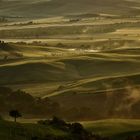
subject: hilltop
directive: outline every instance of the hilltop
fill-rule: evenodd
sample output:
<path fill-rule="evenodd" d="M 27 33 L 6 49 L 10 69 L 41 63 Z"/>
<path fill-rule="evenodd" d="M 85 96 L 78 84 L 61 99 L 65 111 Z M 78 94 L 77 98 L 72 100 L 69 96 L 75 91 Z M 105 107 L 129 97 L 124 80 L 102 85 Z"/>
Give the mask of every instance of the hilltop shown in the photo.
<path fill-rule="evenodd" d="M 16 1 L 10 0 L 3 0 L 1 1 L 0 2 L 0 15 L 13 16 L 21 16 L 26 17 L 28 14 L 28 17 L 36 17 L 57 16 L 73 14 L 84 13 L 102 13 L 106 14 L 123 15 L 138 15 L 140 9 L 138 8 L 136 8 L 140 6 L 139 2 L 134 0 L 129 1 L 121 0 L 66 0 L 40 0 L 42 1 L 35 0 L 37 1 L 31 0 L 27 1 L 19 0 L 14 0 Z"/>

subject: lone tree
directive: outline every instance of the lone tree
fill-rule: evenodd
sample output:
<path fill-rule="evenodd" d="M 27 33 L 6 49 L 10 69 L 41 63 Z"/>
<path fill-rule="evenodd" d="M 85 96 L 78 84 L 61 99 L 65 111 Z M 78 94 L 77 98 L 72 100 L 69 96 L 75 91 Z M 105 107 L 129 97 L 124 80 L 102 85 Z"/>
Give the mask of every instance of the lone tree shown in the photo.
<path fill-rule="evenodd" d="M 9 116 L 10 116 L 15 119 L 14 120 L 16 123 L 17 118 L 22 117 L 22 116 L 19 112 L 18 110 L 12 110 L 9 112 Z"/>

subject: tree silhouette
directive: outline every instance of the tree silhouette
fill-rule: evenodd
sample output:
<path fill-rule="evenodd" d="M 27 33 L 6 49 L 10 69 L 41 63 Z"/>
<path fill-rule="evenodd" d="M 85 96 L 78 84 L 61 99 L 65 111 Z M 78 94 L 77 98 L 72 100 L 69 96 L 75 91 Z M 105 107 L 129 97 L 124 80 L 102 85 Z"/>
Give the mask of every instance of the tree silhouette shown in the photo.
<path fill-rule="evenodd" d="M 18 110 L 11 110 L 9 113 L 9 117 L 10 115 L 13 119 L 14 118 L 15 123 L 17 119 L 18 118 L 22 116 L 19 112 Z"/>

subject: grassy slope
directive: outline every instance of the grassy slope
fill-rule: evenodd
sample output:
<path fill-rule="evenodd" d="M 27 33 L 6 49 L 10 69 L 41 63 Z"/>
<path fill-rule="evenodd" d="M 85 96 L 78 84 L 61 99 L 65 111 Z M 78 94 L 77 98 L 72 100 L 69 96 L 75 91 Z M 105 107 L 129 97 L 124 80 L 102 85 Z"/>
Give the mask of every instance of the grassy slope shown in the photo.
<path fill-rule="evenodd" d="M 67 49 L 63 49 L 51 47 L 27 45 L 16 45 L 12 44 L 8 50 L 1 50 L 1 58 L 7 53 L 9 58 L 5 61 L 1 60 L 0 73 L 3 77 L 0 81 L 1 84 L 8 84 L 6 85 L 15 84 L 20 84 L 24 86 L 25 83 L 30 85 L 33 84 L 37 84 L 41 85 L 42 84 L 47 86 L 47 82 L 54 82 L 55 86 L 54 91 L 60 86 L 56 86 L 56 83 L 60 83 L 60 85 L 64 82 L 68 83 L 61 89 L 55 92 L 62 93 L 71 90 L 75 89 L 82 90 L 105 90 L 104 82 L 111 85 L 115 80 L 119 80 L 122 77 L 131 81 L 134 81 L 135 84 L 139 84 L 139 73 L 140 69 L 139 60 L 139 48 L 131 49 L 119 49 L 114 51 L 97 53 L 85 53 L 81 52 L 81 54 L 72 54 Z M 15 54 L 22 54 L 22 56 L 17 57 Z M 47 54 L 51 54 L 50 56 Z M 9 79 L 13 79 L 12 81 Z M 32 85 L 31 88 L 32 90 Z"/>
<path fill-rule="evenodd" d="M 139 10 L 137 9 L 131 9 L 131 6 L 138 6 L 138 4 L 133 2 L 129 2 L 120 0 L 106 0 L 104 3 L 103 0 L 94 0 L 96 1 L 88 0 L 89 1 L 81 0 L 70 0 L 66 2 L 65 0 L 60 0 L 62 1 L 57 0 L 53 0 L 48 2 L 44 0 L 45 1 L 32 2 L 34 1 L 13 1 L 9 2 L 5 1 L 6 2 L 1 2 L 0 10 L 1 14 L 9 15 L 15 15 L 20 16 L 18 15 L 26 16 L 27 12 L 28 14 L 28 16 L 37 16 L 56 15 L 60 15 L 72 13 L 91 12 L 96 13 L 100 12 L 101 13 L 122 14 L 137 14 Z M 115 8 L 114 6 L 115 4 Z"/>
<path fill-rule="evenodd" d="M 127 137 L 130 136 L 139 135 L 140 133 L 140 121 L 138 120 L 126 120 L 128 119 L 121 120 L 117 119 L 119 120 L 111 119 L 113 120 L 104 120 L 92 122 L 83 122 L 83 125 L 89 130 L 98 134 L 105 136 L 111 136 L 111 139 L 114 140 L 123 140 Z"/>
<path fill-rule="evenodd" d="M 111 137 L 112 140 L 123 140 L 127 137 L 130 136 L 139 135 L 140 133 L 140 121 L 138 120 L 101 120 L 103 121 L 88 122 L 84 122 L 82 123 L 85 127 L 87 130 L 91 131 L 96 134 L 98 134 L 102 136 L 107 136 Z M 1 121 L 0 122 L 0 139 L 6 140 L 8 139 L 12 140 L 16 138 L 16 139 L 25 140 L 29 139 L 30 137 L 39 136 L 45 136 L 48 134 L 56 136 L 64 136 L 68 134 L 64 132 L 55 128 L 53 128 L 50 126 L 44 126 L 37 124 L 30 124 L 32 123 L 27 124 L 23 123 L 24 124 L 16 124 L 11 122 Z"/>
<path fill-rule="evenodd" d="M 11 48 L 8 48 L 8 50 L 1 50 L 1 58 L 3 58 L 6 52 L 9 56 L 8 60 L 5 61 L 1 60 L 0 64 L 0 76 L 3 77 L 0 81 L 0 84 L 11 86 L 12 88 L 25 90 L 35 96 L 48 97 L 48 96 L 52 98 L 61 104 L 66 109 L 73 107 L 80 108 L 86 107 L 92 109 L 91 114 L 93 114 L 100 118 L 102 114 L 97 112 L 97 108 L 101 111 L 103 110 L 102 106 L 105 106 L 107 109 L 103 115 L 103 116 L 115 114 L 118 107 L 126 110 L 124 104 L 126 105 L 128 100 L 123 104 L 123 100 L 121 100 L 125 98 L 120 98 L 120 96 L 129 96 L 122 90 L 126 87 L 132 87 L 132 91 L 137 85 L 139 89 L 140 61 L 140 55 L 139 42 L 137 33 L 130 36 L 126 36 L 127 31 L 125 30 L 124 34 L 122 35 L 124 39 L 106 39 L 110 37 L 114 37 L 111 33 L 97 35 L 98 40 L 91 39 L 89 43 L 88 40 L 83 40 L 79 38 L 75 40 L 65 40 L 64 46 L 60 48 L 56 45 L 60 40 L 55 41 L 50 44 L 45 46 L 18 44 L 11 44 Z M 85 52 L 80 50 L 80 47 L 90 49 L 102 49 L 102 52 Z M 106 97 L 107 91 L 112 95 L 111 98 Z M 71 49 L 76 48 L 75 52 L 67 49 L 67 47 Z M 120 34 L 116 34 L 115 38 L 120 38 Z M 136 109 L 136 115 L 139 115 L 139 111 L 140 110 Z M 86 43 L 88 46 L 82 47 L 81 45 Z M 130 117 L 130 113 L 131 113 L 135 116 L 135 112 L 129 112 L 128 112 Z M 51 27 L 55 31 L 56 27 Z M 83 119 L 88 120 L 87 116 Z M 116 113 L 122 115 L 123 117 L 123 113 Z M 115 102 L 119 100 L 119 104 Z M 60 34 L 62 33 L 59 31 L 57 32 Z M 15 54 L 22 54 L 20 56 Z M 100 102 L 103 105 L 99 105 Z M 61 41 L 63 44 L 63 39 Z M 132 94 L 130 90 L 130 95 Z M 66 41 L 67 45 L 65 46 Z"/>
<path fill-rule="evenodd" d="M 45 137 L 48 133 L 48 135 L 61 136 L 65 136 L 66 134 L 66 133 L 62 131 L 55 128 L 53 128 L 50 126 L 44 126 L 37 124 L 18 124 L 17 122 L 17 124 L 10 122 L 4 121 L 0 121 L 0 139 L 5 140 L 16 140 L 14 139 L 27 140 L 32 138 L 30 137 L 34 137 L 36 136 L 40 137 L 44 136 Z"/>
<path fill-rule="evenodd" d="M 62 48 L 64 49 L 55 48 L 48 46 L 20 45 L 12 44 L 12 50 L 23 54 L 22 57 L 6 60 L 5 63 L 1 60 L 0 71 L 0 76 L 3 77 L 0 81 L 1 85 L 7 85 L 15 89 L 21 89 L 26 91 L 32 94 L 33 96 L 50 97 L 54 100 L 60 103 L 60 104 L 65 111 L 72 108 L 85 109 L 87 116 L 83 114 L 79 116 L 83 116 L 83 120 L 93 119 L 95 115 L 95 119 L 102 118 L 107 116 L 116 117 L 121 117 L 126 116 L 131 117 L 130 113 L 136 118 L 139 114 L 139 109 L 134 107 L 131 111 L 126 108 L 126 106 L 131 99 L 130 106 L 135 106 L 137 102 L 133 94 L 133 90 L 139 90 L 140 77 L 139 52 L 139 48 L 121 48 L 114 50 L 110 51 L 96 52 L 98 53 L 91 52 L 78 54 L 69 53 L 69 50 Z M 46 57 L 47 53 L 57 52 L 60 55 L 51 56 L 47 56 Z M 139 101 L 139 96 L 136 91 L 136 97 L 138 96 Z M 81 112 L 77 111 L 76 115 Z M 63 57 L 62 53 L 66 54 Z M 91 108 L 90 112 L 87 111 Z M 101 112 L 105 110 L 103 114 Z"/>

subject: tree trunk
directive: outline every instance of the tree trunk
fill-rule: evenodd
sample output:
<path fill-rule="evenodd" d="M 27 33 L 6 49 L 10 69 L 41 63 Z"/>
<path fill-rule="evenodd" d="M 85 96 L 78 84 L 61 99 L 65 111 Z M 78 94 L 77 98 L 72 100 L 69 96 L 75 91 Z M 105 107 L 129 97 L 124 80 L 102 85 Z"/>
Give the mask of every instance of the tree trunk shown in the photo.
<path fill-rule="evenodd" d="M 15 123 L 16 121 L 16 116 L 15 118 Z"/>

